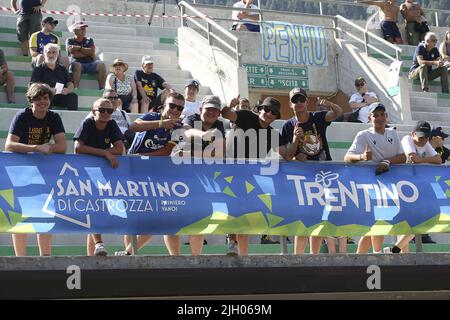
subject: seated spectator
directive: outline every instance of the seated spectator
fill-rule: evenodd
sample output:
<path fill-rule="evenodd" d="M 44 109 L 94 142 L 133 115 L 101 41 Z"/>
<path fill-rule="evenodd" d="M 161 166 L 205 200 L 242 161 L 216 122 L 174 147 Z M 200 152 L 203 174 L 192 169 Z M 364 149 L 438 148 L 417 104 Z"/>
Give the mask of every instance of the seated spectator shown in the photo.
<path fill-rule="evenodd" d="M 349 115 L 347 121 L 352 122 L 369 123 L 369 108 L 372 103 L 378 102 L 378 98 L 374 92 L 369 92 L 368 89 L 367 84 L 364 78 L 358 77 L 355 81 L 355 85 L 357 92 L 352 95 L 349 101 L 350 107 L 352 108 L 353 112 Z"/>
<path fill-rule="evenodd" d="M 88 154 L 106 158 L 113 168 L 117 168 L 120 164 L 115 156 L 124 154 L 124 146 L 122 142 L 123 137 L 117 123 L 110 118 L 114 111 L 114 107 L 108 99 L 101 98 L 95 101 L 92 108 L 92 117 L 85 119 L 74 135 L 74 139 L 75 143 L 74 148 L 76 154 Z M 107 252 L 102 240 L 101 234 L 89 234 L 87 237 L 87 252 L 88 256 L 106 256 Z"/>
<path fill-rule="evenodd" d="M 122 102 L 122 109 L 128 112 L 134 113 L 138 113 L 138 104 L 137 95 L 136 84 L 132 76 L 124 73 L 128 70 L 128 64 L 120 59 L 116 59 L 113 63 L 110 68 L 110 72 L 106 80 L 106 84 L 105 88 L 114 90 L 118 95 Z"/>
<path fill-rule="evenodd" d="M 21 51 L 24 56 L 28 56 L 29 50 L 28 42 L 30 35 L 39 30 L 41 26 L 42 16 L 41 11 L 47 0 L 21 0 L 20 3 L 21 7 L 18 10 L 17 4 L 17 0 L 11 0 L 11 7 L 14 14 L 18 15 L 17 22 L 17 36 L 21 46 Z"/>
<path fill-rule="evenodd" d="M 44 83 L 50 86 L 54 96 L 51 105 L 53 106 L 64 107 L 70 110 L 78 110 L 78 96 L 73 91 L 74 87 L 70 75 L 65 67 L 57 63 L 59 48 L 56 44 L 49 43 L 44 48 L 44 63 L 38 66 L 33 70 L 30 83 Z"/>
<path fill-rule="evenodd" d="M 185 89 L 185 102 L 184 109 L 182 115 L 185 117 L 189 116 L 193 114 L 198 113 L 200 112 L 201 102 L 197 100 L 197 95 L 199 91 L 199 88 L 200 84 L 198 80 L 191 80 L 186 84 Z"/>
<path fill-rule="evenodd" d="M 91 37 L 86 37 L 86 28 L 89 26 L 83 22 L 77 22 L 68 29 L 76 35 L 72 38 L 68 38 L 66 41 L 66 49 L 69 55 L 70 63 L 70 68 L 74 81 L 75 88 L 78 88 L 80 80 L 82 74 L 86 73 L 91 74 L 97 74 L 99 89 L 103 90 L 105 85 L 106 69 L 105 64 L 96 57 L 94 41 Z"/>
<path fill-rule="evenodd" d="M 406 22 L 406 36 L 408 45 L 416 46 L 422 41 L 423 41 L 426 34 L 429 30 L 426 20 L 424 20 L 424 13 L 419 3 L 413 3 L 413 0 L 406 0 L 400 7 L 400 11 L 402 15 Z"/>
<path fill-rule="evenodd" d="M 446 65 L 449 71 L 450 69 L 450 30 L 447 30 L 444 37 L 443 41 L 440 46 L 439 51 L 442 58 L 447 64 Z"/>
<path fill-rule="evenodd" d="M 9 104 L 14 104 L 15 102 L 15 81 L 13 72 L 8 69 L 8 66 L 6 61 L 5 58 L 3 50 L 0 49 L 0 86 L 2 86 L 6 84 L 6 91 L 7 99 Z"/>
<path fill-rule="evenodd" d="M 450 161 L 450 150 L 444 146 L 444 143 L 445 139 L 449 137 L 449 135 L 442 131 L 442 127 L 437 127 L 431 131 L 430 140 L 430 144 L 441 157 L 442 164 L 443 163 L 447 162 L 445 161 Z"/>
<path fill-rule="evenodd" d="M 26 96 L 30 107 L 21 110 L 16 114 L 11 123 L 5 146 L 5 150 L 10 152 L 25 153 L 33 152 L 48 155 L 54 153 L 63 154 L 66 152 L 67 144 L 65 137 L 65 130 L 60 116 L 56 113 L 49 110 L 50 102 L 54 93 L 46 84 L 34 84 L 29 87 Z M 39 250 L 41 256 L 51 256 L 51 250 L 52 234 L 37 234 Z M 27 256 L 26 250 L 27 234 L 13 234 L 12 237 L 16 256 Z M 53 135 L 54 144 L 49 143 Z"/>
<path fill-rule="evenodd" d="M 420 79 L 422 90 L 424 92 L 429 92 L 429 80 L 433 80 L 440 77 L 442 90 L 443 93 L 449 93 L 448 78 L 448 71 L 444 66 L 444 62 L 437 48 L 436 47 L 437 39 L 435 34 L 430 32 L 425 37 L 425 41 L 420 43 L 416 48 L 414 53 L 413 62 L 409 72 L 409 78 L 415 80 Z M 434 65 L 436 68 L 432 69 Z"/>
<path fill-rule="evenodd" d="M 259 15 L 257 12 L 239 11 L 233 11 L 232 16 L 232 20 L 248 20 L 259 21 Z M 255 23 L 247 22 L 242 23 L 234 22 L 232 29 L 233 30 L 241 31 L 260 32 L 260 27 L 259 23 Z M 242 0 L 237 2 L 232 6 L 235 8 L 241 8 L 260 9 L 254 3 L 253 5 L 253 0 Z"/>
<path fill-rule="evenodd" d="M 143 115 L 130 125 L 130 130 L 136 132 L 136 136 L 130 149 L 127 154 L 135 154 L 151 156 L 167 156 L 171 155 L 173 148 L 177 145 L 177 141 L 172 141 L 172 131 L 182 127 L 180 116 L 181 116 L 184 106 L 184 96 L 178 93 L 174 92 L 169 94 L 165 102 L 164 108 L 161 113 L 155 112 L 150 112 Z M 164 239 L 170 255 L 180 255 L 181 246 L 179 236 L 165 235 Z M 139 250 L 141 248 L 152 239 L 152 235 L 139 235 L 137 238 L 137 246 Z M 131 251 L 131 242 L 129 236 L 125 236 L 126 250 L 114 253 L 119 256 L 130 255 Z"/>
<path fill-rule="evenodd" d="M 135 75 L 135 79 L 138 92 L 138 98 L 140 106 L 140 112 L 143 113 L 154 110 L 162 104 L 163 99 L 162 94 L 158 97 L 158 89 L 165 89 L 171 92 L 173 91 L 172 86 L 168 83 L 160 76 L 153 72 L 154 64 L 153 57 L 149 56 L 143 56 L 141 65 L 143 70 L 136 70 Z"/>
<path fill-rule="evenodd" d="M 358 1 L 356 0 L 355 2 L 378 6 L 383 14 L 381 16 L 381 28 L 383 33 L 384 39 L 392 43 L 399 44 L 403 44 L 400 32 L 397 25 L 398 19 L 399 7 L 397 4 L 396 0 L 386 0 L 374 1 L 370 0 Z"/>
<path fill-rule="evenodd" d="M 43 51 L 45 45 L 49 43 L 57 44 L 59 46 L 61 45 L 59 37 L 53 33 L 53 31 L 58 23 L 58 20 L 55 20 L 51 17 L 46 17 L 42 22 L 42 30 L 32 34 L 29 41 L 30 54 L 32 58 L 32 68 L 44 62 L 44 58 Z M 58 62 L 64 65 L 68 70 L 69 66 L 69 58 L 58 56 Z"/>

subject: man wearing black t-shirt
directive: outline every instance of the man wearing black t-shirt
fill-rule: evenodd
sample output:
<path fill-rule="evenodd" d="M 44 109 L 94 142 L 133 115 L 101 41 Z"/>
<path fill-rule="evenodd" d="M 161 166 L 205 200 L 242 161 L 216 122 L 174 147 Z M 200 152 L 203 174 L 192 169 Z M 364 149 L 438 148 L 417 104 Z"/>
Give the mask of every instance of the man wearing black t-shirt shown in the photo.
<path fill-rule="evenodd" d="M 122 134 L 116 122 L 111 118 L 114 108 L 109 100 L 103 98 L 95 101 L 92 110 L 93 117 L 85 119 L 74 135 L 75 147 L 75 154 L 87 154 L 105 157 L 110 163 L 113 168 L 117 168 L 120 165 L 115 155 L 122 155 L 125 149 L 122 140 Z M 87 238 L 87 251 L 89 256 L 95 255 L 98 256 L 106 256 L 107 252 L 100 234 L 90 234 Z M 95 242 L 95 249 L 93 245 Z"/>
<path fill-rule="evenodd" d="M 443 132 L 442 127 L 437 127 L 432 130 L 431 133 L 429 140 L 430 143 L 435 150 L 441 157 L 442 163 L 445 163 L 446 161 L 450 161 L 450 150 L 444 146 L 444 140 L 450 136 L 447 133 Z"/>
<path fill-rule="evenodd" d="M 309 160 L 320 161 L 331 160 L 331 157 L 326 136 L 326 130 L 331 122 L 343 114 L 342 107 L 324 99 L 318 99 L 318 104 L 328 109 L 330 111 L 308 112 L 307 107 L 307 94 L 305 90 L 300 88 L 294 88 L 289 92 L 290 106 L 296 114 L 292 118 L 286 121 L 282 128 L 280 143 L 279 153 L 285 160 L 290 161 L 295 159 L 300 161 Z M 302 254 L 307 244 L 307 237 L 295 236 L 295 241 L 294 248 L 295 254 Z M 310 253 L 315 254 L 319 253 L 322 241 L 322 237 L 311 237 L 310 241 L 311 245 Z"/>
<path fill-rule="evenodd" d="M 65 135 L 65 130 L 60 117 L 58 114 L 48 110 L 53 93 L 47 85 L 43 84 L 32 84 L 26 93 L 27 99 L 32 106 L 18 112 L 13 119 L 10 127 L 5 146 L 6 151 L 21 153 L 36 152 L 41 153 L 46 155 L 54 153 L 65 154 L 67 146 Z M 13 234 L 12 236 L 16 256 L 26 256 L 26 248 L 27 234 Z M 51 246 L 52 236 L 48 234 L 38 234 L 38 243 L 41 256 L 47 256 L 51 255 Z M 50 140 L 53 135 L 55 143 L 51 145 Z"/>
<path fill-rule="evenodd" d="M 237 127 L 228 138 L 231 140 L 231 144 L 227 144 L 232 147 L 227 151 L 228 155 L 231 152 L 234 158 L 257 159 L 265 159 L 271 150 L 277 151 L 280 135 L 270 126 L 274 120 L 279 119 L 281 107 L 280 102 L 276 99 L 268 96 L 258 108 L 258 115 L 248 110 L 243 110 L 235 111 L 233 110 L 241 101 L 237 98 L 232 99 L 229 105 L 223 108 L 222 113 L 223 117 L 233 122 Z M 229 235 L 229 242 L 228 255 L 235 255 L 236 240 L 238 249 L 239 255 L 244 256 L 248 255 L 248 251 L 249 235 L 237 235 L 235 240 L 233 235 Z"/>
<path fill-rule="evenodd" d="M 158 88 L 167 90 L 171 93 L 173 91 L 172 86 L 167 82 L 163 78 L 157 74 L 153 72 L 154 62 L 153 57 L 149 56 L 143 56 L 142 61 L 142 70 L 136 70 L 134 77 L 136 82 L 138 93 L 138 97 L 140 108 L 140 113 L 145 113 L 152 110 L 152 109 L 161 105 L 163 100 L 161 96 L 162 94 L 158 97 Z"/>

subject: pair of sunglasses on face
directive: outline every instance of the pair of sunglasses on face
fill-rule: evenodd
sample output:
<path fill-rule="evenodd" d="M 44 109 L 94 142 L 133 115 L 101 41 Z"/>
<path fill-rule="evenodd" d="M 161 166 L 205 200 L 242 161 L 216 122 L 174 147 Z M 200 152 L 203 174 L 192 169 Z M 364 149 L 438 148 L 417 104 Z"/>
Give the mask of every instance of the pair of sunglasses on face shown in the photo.
<path fill-rule="evenodd" d="M 263 109 L 265 113 L 270 113 L 275 116 L 277 117 L 279 116 L 279 112 L 267 106 L 263 106 L 262 109 Z"/>
<path fill-rule="evenodd" d="M 177 105 L 176 103 L 168 103 L 170 109 L 175 109 L 175 107 L 178 111 L 182 112 L 184 110 L 184 106 Z"/>
<path fill-rule="evenodd" d="M 305 103 L 307 99 L 305 96 L 300 95 L 298 96 L 294 96 L 291 100 L 291 101 L 293 104 L 300 103 Z"/>
<path fill-rule="evenodd" d="M 111 108 L 107 108 L 101 107 L 93 110 L 98 111 L 100 112 L 98 113 L 105 113 L 105 112 L 111 115 L 114 111 L 115 110 Z"/>

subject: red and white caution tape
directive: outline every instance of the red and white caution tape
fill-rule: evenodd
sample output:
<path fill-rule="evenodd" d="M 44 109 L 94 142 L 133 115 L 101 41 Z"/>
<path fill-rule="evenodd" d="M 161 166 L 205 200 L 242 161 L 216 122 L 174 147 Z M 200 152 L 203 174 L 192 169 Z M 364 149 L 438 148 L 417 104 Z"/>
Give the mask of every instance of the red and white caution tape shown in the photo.
<path fill-rule="evenodd" d="M 129 14 L 99 13 L 73 12 L 62 11 L 50 10 L 41 10 L 43 13 L 57 15 L 73 15 L 90 16 L 113 17 L 129 17 L 146 18 L 150 18 L 150 15 L 140 14 Z M 153 15 L 153 18 L 181 18 L 181 16 L 177 15 Z M 9 7 L 0 7 L 0 11 L 8 11 L 13 12 L 13 9 Z M 208 18 L 212 19 L 212 17 L 204 15 L 206 16 L 184 16 L 191 18 Z"/>

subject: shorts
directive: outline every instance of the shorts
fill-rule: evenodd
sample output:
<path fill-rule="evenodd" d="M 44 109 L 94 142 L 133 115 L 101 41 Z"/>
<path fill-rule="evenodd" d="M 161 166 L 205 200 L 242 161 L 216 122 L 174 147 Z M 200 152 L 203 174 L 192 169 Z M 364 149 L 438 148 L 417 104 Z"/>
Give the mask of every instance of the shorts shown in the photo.
<path fill-rule="evenodd" d="M 28 41 L 32 33 L 36 32 L 41 30 L 42 26 L 41 25 L 42 17 L 42 13 L 33 13 L 31 14 L 22 14 L 18 16 L 16 28 L 17 37 L 20 42 L 24 41 Z"/>
<path fill-rule="evenodd" d="M 382 21 L 381 23 L 381 27 L 385 41 L 386 40 L 389 38 L 401 38 L 401 36 L 400 32 L 396 23 L 391 21 Z"/>
<path fill-rule="evenodd" d="M 102 61 L 98 60 L 94 60 L 96 61 L 85 63 L 79 62 L 81 66 L 81 74 L 86 74 L 84 73 L 91 74 L 96 74 L 98 73 L 97 69 L 97 65 L 100 63 L 102 63 Z M 72 59 L 71 62 L 71 66 L 74 62 L 78 62 Z"/>
<path fill-rule="evenodd" d="M 260 26 L 255 24 L 247 23 L 243 23 L 243 25 L 249 30 L 247 31 L 254 32 L 260 32 Z"/>

